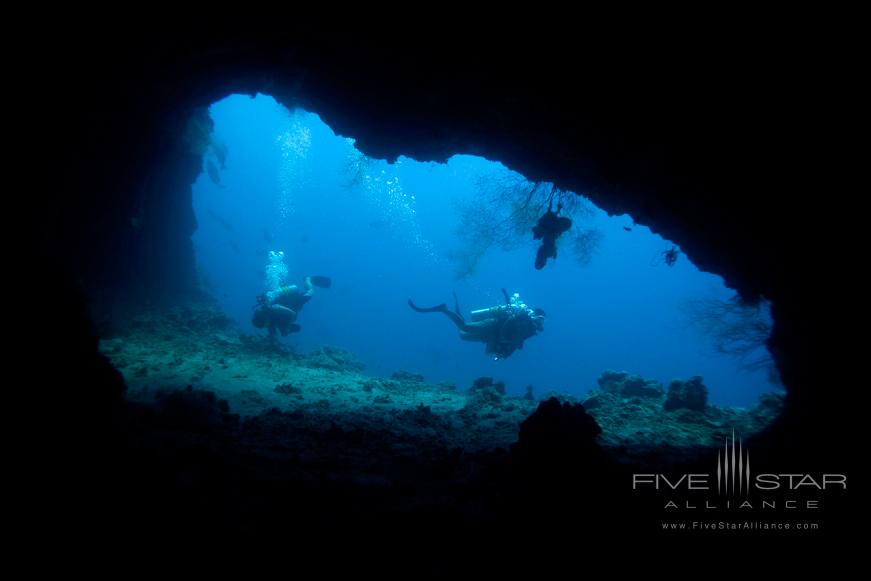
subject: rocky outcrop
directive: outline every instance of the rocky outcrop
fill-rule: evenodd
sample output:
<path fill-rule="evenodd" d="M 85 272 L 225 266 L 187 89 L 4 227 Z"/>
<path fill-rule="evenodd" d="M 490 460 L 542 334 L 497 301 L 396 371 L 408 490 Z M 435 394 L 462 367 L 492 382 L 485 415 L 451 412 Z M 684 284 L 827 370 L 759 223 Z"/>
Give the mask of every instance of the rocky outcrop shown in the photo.
<path fill-rule="evenodd" d="M 491 377 L 479 377 L 474 380 L 473 384 L 470 388 L 471 391 L 476 391 L 491 389 L 500 394 L 501 396 L 506 394 L 504 381 L 496 381 Z"/>
<path fill-rule="evenodd" d="M 664 404 L 664 409 L 670 411 L 683 408 L 696 411 L 704 411 L 707 404 L 708 391 L 701 376 L 694 376 L 685 381 L 677 380 L 673 380 L 669 385 L 667 398 Z"/>
<path fill-rule="evenodd" d="M 591 390 L 582 404 L 603 428 L 600 440 L 603 446 L 614 448 L 625 446 L 630 448 L 667 449 L 702 447 L 715 447 L 734 430 L 745 437 L 756 435 L 770 427 L 784 410 L 784 394 L 775 392 L 763 394 L 758 404 L 749 409 L 706 405 L 707 390 L 699 377 L 671 382 L 668 397 L 662 390 L 656 396 L 644 391 L 648 395 L 621 396 L 624 380 L 630 378 L 628 385 L 659 385 L 641 377 L 605 371 L 599 379 L 599 389 Z"/>
<path fill-rule="evenodd" d="M 618 372 L 609 370 L 602 373 L 598 379 L 599 389 L 606 393 L 610 393 L 624 397 L 662 397 L 665 393 L 661 385 L 658 381 L 645 379 L 637 375 L 632 375 L 625 372 Z"/>

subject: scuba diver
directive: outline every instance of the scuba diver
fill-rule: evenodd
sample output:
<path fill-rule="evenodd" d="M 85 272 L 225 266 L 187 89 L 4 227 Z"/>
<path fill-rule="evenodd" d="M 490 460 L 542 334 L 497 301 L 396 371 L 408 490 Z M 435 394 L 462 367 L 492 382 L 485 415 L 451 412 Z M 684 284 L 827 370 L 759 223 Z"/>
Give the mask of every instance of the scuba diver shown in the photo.
<path fill-rule="evenodd" d="M 665 264 L 670 267 L 674 266 L 680 256 L 681 252 L 678 246 L 674 245 L 665 250 L 656 253 L 651 260 L 651 266 L 658 266 L 664 263 Z"/>
<path fill-rule="evenodd" d="M 409 298 L 408 304 L 414 311 L 422 313 L 441 312 L 459 328 L 461 340 L 481 342 L 485 343 L 485 353 L 497 359 L 508 358 L 516 349 L 522 349 L 524 341 L 542 331 L 545 313 L 541 308 L 532 309 L 522 302 L 518 293 L 514 293 L 510 298 L 504 288 L 505 304 L 472 311 L 470 323 L 462 317 L 455 294 L 455 310 L 451 311 L 443 304 L 428 308 L 417 307 Z"/>
<path fill-rule="evenodd" d="M 662 253 L 663 260 L 667 266 L 672 267 L 676 262 L 680 254 L 678 247 L 673 245 L 672 247 Z"/>
<path fill-rule="evenodd" d="M 323 276 L 307 276 L 304 280 L 304 288 L 294 285 L 286 285 L 258 296 L 252 320 L 252 324 L 259 329 L 268 328 L 270 338 L 275 338 L 277 330 L 283 336 L 300 331 L 301 327 L 295 322 L 301 309 L 310 299 L 314 293 L 314 287 L 331 288 L 331 278 Z"/>
<path fill-rule="evenodd" d="M 563 206 L 560 202 L 557 206 L 557 211 L 554 213 L 550 204 L 546 213 L 539 218 L 537 225 L 533 227 L 534 240 L 543 240 L 536 254 L 535 268 L 539 270 L 545 266 L 548 258 L 556 259 L 557 253 L 555 242 L 558 238 L 572 227 L 572 220 L 564 216 L 558 216 Z"/>

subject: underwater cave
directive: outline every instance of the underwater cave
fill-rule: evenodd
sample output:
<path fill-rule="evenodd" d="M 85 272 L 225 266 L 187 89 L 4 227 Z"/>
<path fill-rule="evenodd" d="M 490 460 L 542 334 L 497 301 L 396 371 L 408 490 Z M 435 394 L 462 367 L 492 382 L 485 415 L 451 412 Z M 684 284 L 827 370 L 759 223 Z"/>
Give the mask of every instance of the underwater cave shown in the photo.
<path fill-rule="evenodd" d="M 717 277 L 702 273 L 674 246 L 628 216 L 610 217 L 584 197 L 547 183 L 533 183 L 499 163 L 472 156 L 453 156 L 445 163 L 423 163 L 402 157 L 390 163 L 368 157 L 310 113 L 285 109 L 270 97 L 234 95 L 191 118 L 186 137 L 193 151 L 203 153 L 203 171 L 192 185 L 192 202 L 198 227 L 192 236 L 200 291 L 205 299 L 129 313 L 138 332 L 104 337 L 100 348 L 125 375 L 129 399 L 152 402 L 173 389 L 211 390 L 245 419 L 269 411 L 324 410 L 324 423 L 348 414 L 371 414 L 371 422 L 391 424 L 392 415 L 426 409 L 433 411 L 432 426 L 414 423 L 393 429 L 429 434 L 438 425 L 446 446 L 469 445 L 471 431 L 481 435 L 474 447 L 505 447 L 515 439 L 520 422 L 548 397 L 583 404 L 604 429 L 599 441 L 612 445 L 718 446 L 734 429 L 749 438 L 776 418 L 782 401 L 774 364 L 764 346 L 772 327 L 765 303 L 746 305 Z M 411 296 L 430 305 L 450 301 L 461 317 L 460 302 L 482 310 L 504 304 L 503 287 L 544 309 L 543 328 L 502 358 L 486 351 L 481 340 L 459 341 L 451 322 L 417 315 L 405 305 Z M 293 330 L 252 324 L 256 298 L 317 274 L 331 282 L 296 310 Z M 536 270 L 533 227 L 550 206 L 572 222 L 557 242 L 558 255 Z M 499 388 L 484 398 L 475 386 L 487 378 Z"/>
<path fill-rule="evenodd" d="M 495 545 L 510 543 L 510 530 L 552 529 L 554 521 L 594 521 L 602 537 L 626 534 L 619 522 L 638 522 L 630 535 L 654 538 L 663 503 L 625 487 L 634 471 L 709 471 L 731 439 L 754 451 L 754 463 L 785 471 L 798 458 L 806 471 L 837 464 L 834 401 L 822 385 L 831 379 L 806 267 L 815 248 L 790 223 L 778 196 L 765 197 L 761 154 L 745 139 L 746 111 L 735 109 L 707 118 L 708 103 L 673 102 L 661 93 L 638 105 L 616 80 L 604 94 L 540 92 L 505 81 L 525 60 L 476 83 L 480 70 L 475 56 L 330 45 L 311 39 L 294 43 L 291 61 L 279 64 L 269 56 L 284 41 L 214 39 L 126 75 L 123 84 L 101 78 L 95 60 L 90 95 L 104 91 L 116 100 L 102 109 L 82 96 L 81 117 L 69 122 L 87 145 L 70 154 L 64 178 L 76 196 L 58 200 L 45 243 L 71 289 L 65 370 L 90 391 L 64 394 L 90 451 L 76 461 L 102 485 L 76 492 L 120 508 L 98 513 L 103 522 L 137 536 L 280 538 L 283 521 L 351 545 L 375 529 L 392 538 L 409 527 L 436 543 L 446 529 L 469 541 L 483 534 Z M 482 311 L 519 313 L 540 322 L 505 351 L 505 333 L 480 338 Z M 571 220 L 546 259 L 536 262 L 547 239 L 532 233 L 550 211 Z M 308 293 L 290 313 L 276 298 L 289 285 Z M 838 524 L 844 497 L 835 497 L 824 517 Z M 380 67 L 386 52 L 400 61 L 391 72 Z M 740 142 L 746 162 L 736 169 L 733 150 Z M 641 68 L 632 77 L 665 86 Z"/>

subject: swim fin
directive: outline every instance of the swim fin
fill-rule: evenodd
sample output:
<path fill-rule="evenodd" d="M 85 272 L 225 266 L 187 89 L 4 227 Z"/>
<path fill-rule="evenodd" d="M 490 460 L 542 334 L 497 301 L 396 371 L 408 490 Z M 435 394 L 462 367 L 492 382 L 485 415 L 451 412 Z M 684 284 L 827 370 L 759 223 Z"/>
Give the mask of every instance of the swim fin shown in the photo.
<path fill-rule="evenodd" d="M 434 307 L 425 308 L 416 306 L 411 299 L 408 299 L 408 304 L 414 311 L 423 313 L 434 312 L 438 312 L 449 313 L 446 304 L 441 304 Z"/>

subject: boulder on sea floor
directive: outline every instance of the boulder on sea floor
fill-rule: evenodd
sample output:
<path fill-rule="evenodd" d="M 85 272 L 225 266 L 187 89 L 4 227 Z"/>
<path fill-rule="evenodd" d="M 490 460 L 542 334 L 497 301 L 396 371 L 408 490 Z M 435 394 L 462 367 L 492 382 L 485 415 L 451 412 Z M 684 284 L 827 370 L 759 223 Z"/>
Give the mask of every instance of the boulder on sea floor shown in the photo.
<path fill-rule="evenodd" d="M 683 408 L 696 411 L 704 411 L 707 405 L 708 391 L 707 387 L 703 383 L 703 378 L 700 376 L 694 376 L 685 381 L 681 380 L 673 380 L 669 385 L 667 398 L 663 405 L 665 411 L 671 411 Z"/>
<path fill-rule="evenodd" d="M 665 392 L 660 382 L 643 378 L 643 377 L 625 372 L 619 372 L 611 370 L 607 370 L 600 375 L 597 381 L 601 391 L 624 397 L 651 397 L 658 398 L 664 396 Z"/>
<path fill-rule="evenodd" d="M 504 381 L 496 381 L 491 377 L 482 376 L 475 379 L 471 388 L 470 391 L 477 390 L 484 390 L 490 388 L 494 389 L 497 392 L 502 395 L 506 393 Z"/>
<path fill-rule="evenodd" d="M 466 396 L 466 407 L 470 408 L 487 406 L 500 407 L 504 403 L 505 389 L 505 384 L 501 381 L 494 382 L 493 377 L 479 377 L 474 381 L 472 386 L 468 390 Z"/>

